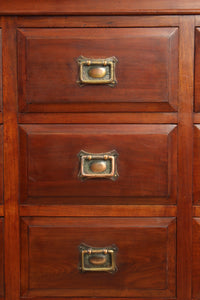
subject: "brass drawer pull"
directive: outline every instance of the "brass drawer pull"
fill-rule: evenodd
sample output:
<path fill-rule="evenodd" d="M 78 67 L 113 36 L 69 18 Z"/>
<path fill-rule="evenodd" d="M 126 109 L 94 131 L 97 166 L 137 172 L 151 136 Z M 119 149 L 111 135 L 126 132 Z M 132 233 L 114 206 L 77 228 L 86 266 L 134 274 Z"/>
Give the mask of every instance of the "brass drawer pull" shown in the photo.
<path fill-rule="evenodd" d="M 91 271 L 98 271 L 104 272 L 102 271 L 113 273 L 117 271 L 116 260 L 116 254 L 118 250 L 116 246 L 115 245 L 103 248 L 101 248 L 91 247 L 84 244 L 79 245 L 79 249 L 81 257 L 80 269 L 82 272 Z"/>
<path fill-rule="evenodd" d="M 81 180 L 87 179 L 102 178 L 106 178 L 110 179 L 114 181 L 115 180 L 119 177 L 117 170 L 116 160 L 118 156 L 118 153 L 114 150 L 110 152 L 104 153 L 95 154 L 93 153 L 89 153 L 82 150 L 78 155 L 80 162 L 79 178 L 83 179 Z"/>
<path fill-rule="evenodd" d="M 92 59 L 81 56 L 77 59 L 77 60 L 79 67 L 79 78 L 78 82 L 80 86 L 82 86 L 88 84 L 106 84 L 113 87 L 115 86 L 117 82 L 116 77 L 115 71 L 116 63 L 119 61 L 114 57 L 113 57 L 102 59 Z"/>

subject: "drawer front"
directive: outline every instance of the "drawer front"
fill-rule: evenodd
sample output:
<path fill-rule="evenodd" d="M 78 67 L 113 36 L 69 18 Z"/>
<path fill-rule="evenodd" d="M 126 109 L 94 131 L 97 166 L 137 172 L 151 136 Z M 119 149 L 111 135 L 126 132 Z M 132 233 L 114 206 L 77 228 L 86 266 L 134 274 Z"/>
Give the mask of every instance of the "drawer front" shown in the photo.
<path fill-rule="evenodd" d="M 175 218 L 76 218 L 49 218 L 22 218 L 21 223 L 21 296 L 28 297 L 63 297 L 67 296 L 116 297 L 175 297 L 176 290 L 175 286 L 176 280 L 175 259 L 176 261 L 176 223 Z M 118 269 L 114 273 L 103 271 L 96 271 L 97 265 L 93 266 L 95 270 L 88 270 L 84 272 L 80 269 L 82 262 L 82 256 L 80 252 L 79 247 L 82 243 L 102 250 L 109 246 L 118 248 L 114 261 Z M 93 256 L 93 260 L 98 258 Z M 91 259 L 91 263 L 95 262 Z M 88 255 L 90 261 L 90 254 Z"/>
<path fill-rule="evenodd" d="M 144 204 L 155 203 L 167 204 L 176 203 L 177 179 L 177 129 L 175 125 L 79 125 L 24 125 L 20 127 L 20 161 L 21 203 L 43 204 L 48 203 L 94 204 L 129 204 L 133 203 Z M 99 153 L 107 154 L 113 151 L 119 155 L 114 162 L 108 167 L 114 166 L 116 178 L 94 176 L 95 172 L 88 171 L 92 177 L 80 177 L 82 161 L 78 156 L 82 149 L 92 155 Z M 104 166 L 106 160 L 100 158 L 100 167 Z M 95 163 L 99 161 L 91 159 L 92 166 L 98 168 Z M 86 160 L 83 162 L 85 170 L 90 162 Z"/>
<path fill-rule="evenodd" d="M 18 29 L 18 70 L 19 102 L 21 111 L 118 111 L 172 111 L 177 109 L 178 75 L 178 29 L 172 27 L 165 28 L 80 28 L 46 29 L 42 28 Z M 77 60 L 81 56 L 87 57 L 88 61 L 108 58 L 114 56 L 117 60 L 115 74 L 117 83 L 113 88 L 106 84 L 86 84 L 82 88 L 78 82 L 81 76 Z M 83 68 L 83 72 L 90 74 L 87 63 Z M 96 77 L 102 75 L 92 74 Z M 100 64 L 103 69 L 105 66 Z"/>

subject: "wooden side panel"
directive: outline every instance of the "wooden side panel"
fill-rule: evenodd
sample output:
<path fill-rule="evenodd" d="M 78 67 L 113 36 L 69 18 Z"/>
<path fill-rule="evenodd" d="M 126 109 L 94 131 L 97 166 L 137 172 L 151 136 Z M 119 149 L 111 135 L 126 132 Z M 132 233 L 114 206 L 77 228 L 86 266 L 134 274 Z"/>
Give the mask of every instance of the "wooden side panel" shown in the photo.
<path fill-rule="evenodd" d="M 176 125 L 96 125 L 95 127 L 91 125 L 24 125 L 20 127 L 20 161 L 21 203 L 44 204 L 44 203 L 93 204 L 129 204 L 137 203 L 141 204 L 154 203 L 176 203 L 177 157 L 176 130 Z M 93 153 L 103 153 L 115 150 L 119 153 L 117 160 L 117 166 L 119 177 L 116 181 L 105 179 L 101 179 L 81 181 L 78 177 L 80 167 L 78 153 L 82 150 Z"/>
<path fill-rule="evenodd" d="M 176 289 L 175 285 L 176 281 L 175 261 L 176 249 L 176 223 L 174 218 L 86 218 L 41 218 L 22 218 L 21 223 L 21 295 L 33 297 L 34 296 L 52 297 L 65 296 L 89 296 L 94 297 L 98 296 L 113 297 L 174 297 Z M 118 270 L 116 273 L 112 274 L 104 272 L 80 272 L 79 267 L 80 260 L 78 246 L 82 243 L 95 247 L 104 247 L 115 244 L 118 248 L 118 253 L 116 259 Z"/>
<path fill-rule="evenodd" d="M 106 28 L 90 28 L 38 29 L 18 29 L 19 101 L 21 111 L 38 110 L 41 105 L 46 105 L 47 112 L 54 104 L 54 111 L 63 111 L 63 107 L 59 109 L 59 105 L 65 104 L 65 111 L 91 111 L 98 104 L 99 111 L 133 111 L 137 110 L 148 111 L 152 103 L 157 111 L 172 111 L 177 109 L 178 75 L 178 28 Z M 76 58 L 82 56 L 89 58 L 106 58 L 114 56 L 118 59 L 116 70 L 117 85 L 113 87 L 106 85 L 87 85 L 81 88 L 77 82 L 79 78 L 79 69 Z"/>

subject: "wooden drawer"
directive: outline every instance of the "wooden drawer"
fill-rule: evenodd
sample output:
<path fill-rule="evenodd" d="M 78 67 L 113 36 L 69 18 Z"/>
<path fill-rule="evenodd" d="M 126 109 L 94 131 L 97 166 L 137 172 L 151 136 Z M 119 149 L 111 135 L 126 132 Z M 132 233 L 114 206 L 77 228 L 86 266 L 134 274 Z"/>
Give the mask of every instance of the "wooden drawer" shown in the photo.
<path fill-rule="evenodd" d="M 177 191 L 177 130 L 176 125 L 21 125 L 20 130 L 20 187 L 21 203 L 42 204 L 48 203 L 87 204 L 175 204 Z M 78 155 L 81 150 L 92 153 L 105 153 L 114 150 L 119 154 L 116 160 L 116 169 L 119 175 L 116 181 L 110 179 L 99 178 L 83 180 L 79 177 L 80 169 L 80 160 Z"/>
<path fill-rule="evenodd" d="M 111 297 L 175 297 L 176 291 L 176 222 L 175 218 L 83 218 L 39 218 L 41 217 L 29 218 L 26 217 L 21 219 L 21 296 L 28 297 L 56 297 L 75 296 L 96 297 L 100 296 Z M 90 246 L 104 249 L 108 246 L 115 245 L 118 249 L 115 258 L 115 262 L 117 266 L 117 271 L 113 273 L 102 271 L 89 271 L 83 272 L 79 269 L 82 264 L 79 245 L 84 243 Z"/>
<path fill-rule="evenodd" d="M 177 109 L 178 78 L 178 29 L 174 27 L 155 28 L 49 28 L 32 28 L 18 29 L 18 81 L 19 107 L 20 111 L 36 112 L 41 111 L 65 112 L 72 111 L 102 111 L 173 111 Z M 113 56 L 117 57 L 116 72 L 117 85 L 113 87 L 103 84 L 90 84 L 82 87 L 76 82 L 79 78 L 79 68 L 76 60 L 81 56 L 92 58 L 108 58 Z"/>

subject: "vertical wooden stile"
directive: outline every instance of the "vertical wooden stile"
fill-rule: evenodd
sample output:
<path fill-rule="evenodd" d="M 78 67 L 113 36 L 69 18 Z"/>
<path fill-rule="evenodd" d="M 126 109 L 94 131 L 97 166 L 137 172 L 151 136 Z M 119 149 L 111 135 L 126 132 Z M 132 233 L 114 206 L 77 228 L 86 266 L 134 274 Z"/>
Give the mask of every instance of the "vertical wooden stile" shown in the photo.
<path fill-rule="evenodd" d="M 192 168 L 193 146 L 193 88 L 194 66 L 194 16 L 181 16 L 180 19 L 179 54 L 179 91 L 180 89 L 179 98 L 178 123 L 178 202 L 177 229 L 177 300 L 191 300 L 191 273 L 192 241 Z"/>
<path fill-rule="evenodd" d="M 5 300 L 18 300 L 19 298 L 20 277 L 19 248 L 19 214 L 18 197 L 19 193 L 18 188 L 18 182 L 19 178 L 18 171 L 18 135 L 17 112 L 17 86 L 16 41 L 15 17 L 4 17 L 3 20 L 2 36 L 3 42 L 3 99 L 4 143 L 4 192 L 5 214 Z"/>

